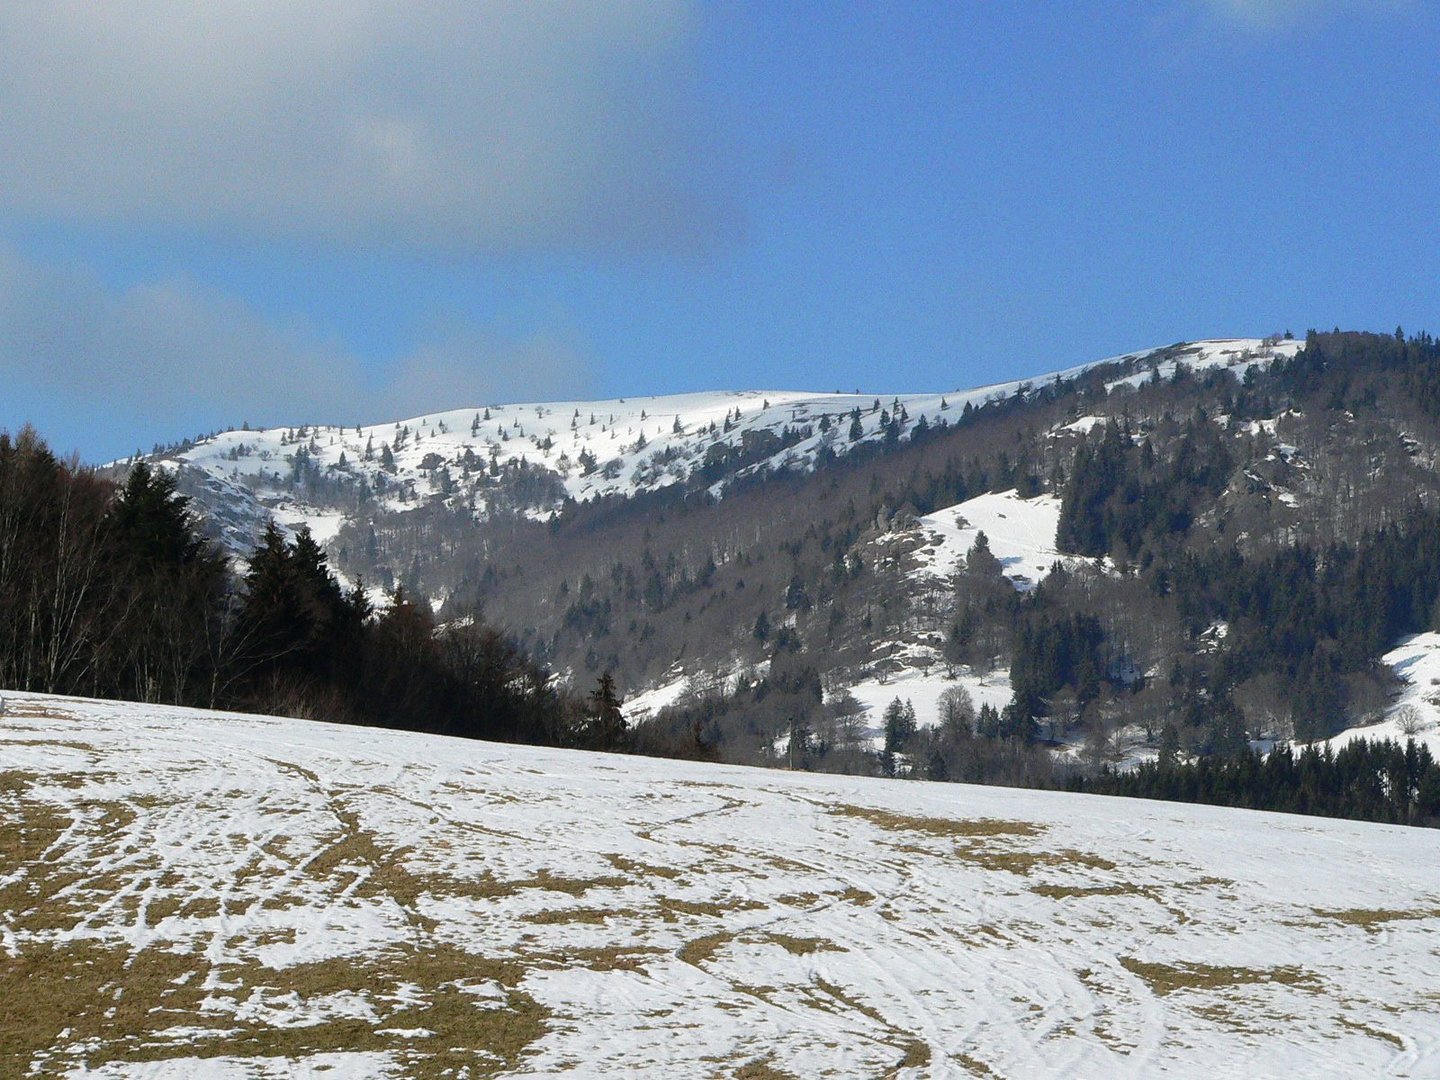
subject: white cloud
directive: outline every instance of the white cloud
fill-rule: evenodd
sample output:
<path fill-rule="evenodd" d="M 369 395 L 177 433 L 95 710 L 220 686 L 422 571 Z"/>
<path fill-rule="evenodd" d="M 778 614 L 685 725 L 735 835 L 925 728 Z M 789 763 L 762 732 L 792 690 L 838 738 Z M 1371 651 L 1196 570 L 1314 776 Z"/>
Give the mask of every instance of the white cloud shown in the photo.
<path fill-rule="evenodd" d="M 1292 24 L 1306 17 L 1337 14 L 1385 14 L 1400 11 L 1410 6 L 1410 0 L 1202 0 L 1205 6 L 1223 17 L 1255 29 L 1267 29 Z"/>
<path fill-rule="evenodd" d="M 495 251 L 524 247 L 683 246 L 728 226 L 729 213 L 714 154 L 686 100 L 695 17 L 689 0 L 430 0 L 257 0 L 192 3 L 175 0 L 54 0 L 0 6 L 0 209 L 73 219 L 251 230 L 402 250 Z"/>
<path fill-rule="evenodd" d="M 592 390 L 592 376 L 584 351 L 571 335 L 542 328 L 518 333 L 464 325 L 437 329 L 430 339 L 377 374 L 339 343 L 305 322 L 276 323 L 242 302 L 183 279 L 156 281 L 116 293 L 93 276 L 36 263 L 0 245 L 0 388 L 0 429 L 13 429 L 33 418 L 59 448 L 79 447 L 89 458 L 119 455 L 159 438 L 168 440 L 226 424 L 293 424 L 301 422 L 370 422 L 495 401 L 583 395 Z M 27 406 L 43 410 L 40 416 L 20 414 Z"/>

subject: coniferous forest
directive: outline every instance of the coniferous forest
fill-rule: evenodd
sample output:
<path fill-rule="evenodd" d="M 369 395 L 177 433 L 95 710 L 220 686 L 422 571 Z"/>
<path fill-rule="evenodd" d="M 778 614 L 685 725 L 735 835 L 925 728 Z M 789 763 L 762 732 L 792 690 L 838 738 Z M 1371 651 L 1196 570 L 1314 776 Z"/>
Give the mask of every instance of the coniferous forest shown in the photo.
<path fill-rule="evenodd" d="M 60 461 L 33 430 L 24 430 L 15 437 L 0 432 L 0 685 L 16 689 L 258 712 L 516 742 L 618 747 L 623 733 L 614 726 L 613 694 L 586 699 L 560 691 L 548 674 L 498 631 L 475 620 L 437 627 L 429 604 L 396 590 L 382 611 L 373 611 L 363 588 L 341 589 L 320 548 L 305 529 L 289 540 L 272 522 L 238 574 L 197 529 L 194 518 L 168 473 L 139 463 L 118 486 L 73 461 Z"/>

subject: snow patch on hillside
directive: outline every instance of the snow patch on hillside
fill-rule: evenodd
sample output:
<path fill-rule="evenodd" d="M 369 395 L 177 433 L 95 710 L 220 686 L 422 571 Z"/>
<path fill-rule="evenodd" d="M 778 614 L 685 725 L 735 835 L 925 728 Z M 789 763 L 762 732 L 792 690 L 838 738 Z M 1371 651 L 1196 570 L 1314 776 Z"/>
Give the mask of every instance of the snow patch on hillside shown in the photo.
<path fill-rule="evenodd" d="M 1102 565 L 1101 560 L 1063 554 L 1055 547 L 1061 500 L 1049 494 L 1025 499 L 1012 490 L 998 493 L 987 493 L 919 518 L 919 527 L 927 541 L 912 553 L 917 565 L 911 574 L 946 579 L 954 574 L 981 532 L 985 533 L 991 552 L 1000 560 L 1004 574 L 1019 590 L 1028 591 L 1041 581 L 1057 561 L 1067 566 Z"/>
<path fill-rule="evenodd" d="M 1382 658 L 1382 662 L 1391 668 L 1406 685 L 1401 694 L 1388 708 L 1382 721 L 1376 724 L 1348 729 L 1326 741 L 1337 749 L 1357 739 L 1391 739 L 1402 743 L 1411 738 L 1428 746 L 1433 755 L 1440 757 L 1440 632 L 1426 632 L 1407 638 Z"/>
<path fill-rule="evenodd" d="M 675 704 L 683 698 L 690 689 L 691 679 L 687 676 L 682 675 L 667 680 L 648 690 L 630 697 L 623 703 L 622 710 L 627 720 L 633 724 L 648 718 L 663 709 Z"/>
<path fill-rule="evenodd" d="M 953 687 L 962 687 L 970 694 L 977 712 L 987 703 L 999 711 L 1010 703 L 1013 693 L 1007 673 L 1001 669 L 984 675 L 961 668 L 953 678 L 946 675 L 942 666 L 937 665 L 928 670 L 909 669 L 884 678 L 872 677 L 849 687 L 849 691 L 866 710 L 868 731 L 872 738 L 883 737 L 883 715 L 885 708 L 897 698 L 913 704 L 919 727 L 932 727 L 938 724 L 940 715 L 939 698 L 946 690 Z"/>
<path fill-rule="evenodd" d="M 1274 342 L 1252 339 L 1215 339 L 1154 351 L 1143 358 L 1144 370 L 1106 384 L 1108 390 L 1121 386 L 1139 387 L 1158 375 L 1161 380 L 1172 378 L 1181 365 L 1197 375 L 1220 369 L 1228 370 L 1238 380 L 1251 368 L 1269 364 L 1276 359 L 1291 359 L 1304 348 L 1303 340 L 1293 339 Z"/>

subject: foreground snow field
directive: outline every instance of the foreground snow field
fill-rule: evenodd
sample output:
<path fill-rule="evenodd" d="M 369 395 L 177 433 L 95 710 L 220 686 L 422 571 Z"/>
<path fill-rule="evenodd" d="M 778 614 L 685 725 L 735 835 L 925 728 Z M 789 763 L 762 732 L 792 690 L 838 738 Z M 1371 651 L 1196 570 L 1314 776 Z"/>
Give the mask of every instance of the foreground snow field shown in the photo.
<path fill-rule="evenodd" d="M 13 694 L 0 724 L 0 1074 L 123 1077 L 418 1077 L 510 1075 L 708 1077 L 1133 1076 L 1440 1076 L 1440 832 L 1051 793 L 804 775 L 494 745 L 293 721 Z"/>

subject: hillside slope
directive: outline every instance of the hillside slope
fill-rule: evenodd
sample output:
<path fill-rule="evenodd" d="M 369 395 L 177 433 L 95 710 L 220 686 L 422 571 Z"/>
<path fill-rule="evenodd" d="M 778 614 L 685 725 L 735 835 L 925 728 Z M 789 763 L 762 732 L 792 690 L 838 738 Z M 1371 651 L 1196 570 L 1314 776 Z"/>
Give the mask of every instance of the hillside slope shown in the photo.
<path fill-rule="evenodd" d="M 1440 1071 L 1440 957 L 1430 945 L 1440 925 L 1437 832 L 1048 793 L 795 774 L 502 746 L 277 719 L 11 694 L 0 749 L 0 1072 L 138 1077 L 605 1076 L 1424 1076 Z"/>

